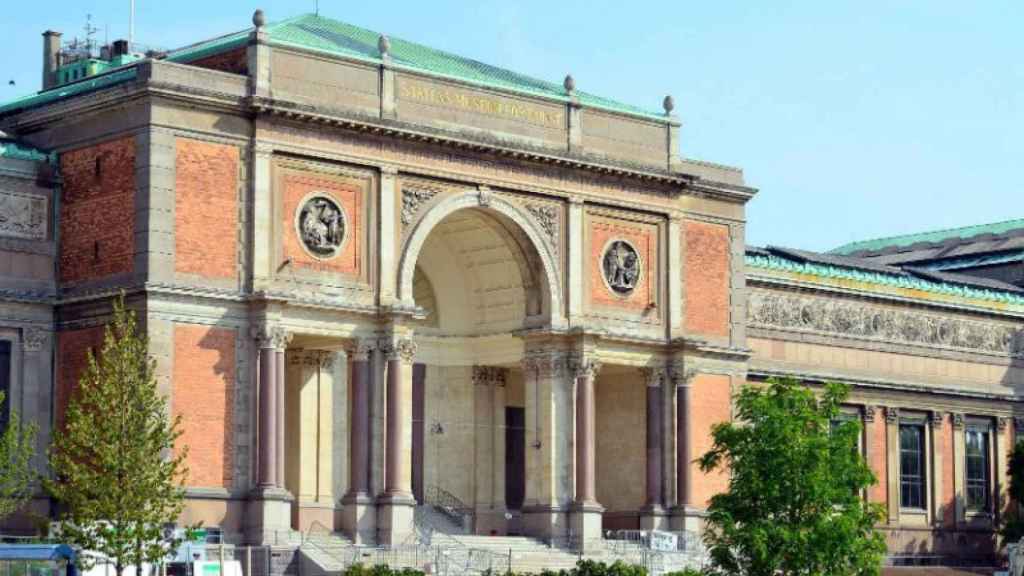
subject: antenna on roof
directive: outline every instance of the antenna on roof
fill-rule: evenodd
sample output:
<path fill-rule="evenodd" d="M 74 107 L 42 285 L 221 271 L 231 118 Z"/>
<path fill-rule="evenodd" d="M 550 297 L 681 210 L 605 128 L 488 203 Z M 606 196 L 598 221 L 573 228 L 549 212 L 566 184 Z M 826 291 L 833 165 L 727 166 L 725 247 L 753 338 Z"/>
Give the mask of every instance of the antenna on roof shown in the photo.
<path fill-rule="evenodd" d="M 134 31 L 135 9 L 135 0 L 130 0 L 129 28 L 128 35 L 129 50 L 131 50 L 130 46 L 132 45 L 134 38 Z"/>
<path fill-rule="evenodd" d="M 314 5 L 315 15 L 319 16 L 319 0 L 314 0 Z"/>

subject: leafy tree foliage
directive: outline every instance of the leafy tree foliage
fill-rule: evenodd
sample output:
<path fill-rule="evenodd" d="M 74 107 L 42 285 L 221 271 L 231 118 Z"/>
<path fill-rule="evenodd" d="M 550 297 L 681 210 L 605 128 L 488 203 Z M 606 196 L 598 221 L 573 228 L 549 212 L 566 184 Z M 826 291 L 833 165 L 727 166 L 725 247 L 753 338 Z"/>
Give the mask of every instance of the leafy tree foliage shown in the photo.
<path fill-rule="evenodd" d="M 723 469 L 731 473 L 728 490 L 711 498 L 705 539 L 716 571 L 723 574 L 753 576 L 796 575 L 866 576 L 878 574 L 885 549 L 883 537 L 872 529 L 882 518 L 882 508 L 862 499 L 863 490 L 877 481 L 856 448 L 860 427 L 857 421 L 840 419 L 840 405 L 849 392 L 846 386 L 828 383 L 820 396 L 793 379 L 770 380 L 767 387 L 747 386 L 736 397 L 737 421 L 718 423 L 712 428 L 713 447 L 698 460 L 704 472 Z"/>
<path fill-rule="evenodd" d="M 1019 542 L 1024 536 L 1024 515 L 1021 508 L 1024 503 L 1024 440 L 1018 440 L 1009 456 L 1008 466 L 1010 506 L 1000 533 L 1006 543 Z"/>
<path fill-rule="evenodd" d="M 6 427 L 0 434 L 0 519 L 5 518 L 22 507 L 31 496 L 34 471 L 30 461 L 35 451 L 35 440 L 37 429 L 34 423 L 22 425 L 18 413 L 12 409 L 9 414 Z M 2 410 L 6 401 L 4 393 L 0 391 L 0 410 Z"/>
<path fill-rule="evenodd" d="M 66 542 L 104 555 L 109 558 L 120 576 L 125 567 L 160 562 L 178 542 L 164 533 L 164 526 L 176 521 L 183 507 L 186 447 L 174 447 L 180 435 L 180 417 L 170 420 L 167 401 L 158 392 L 154 374 L 155 362 L 149 357 L 147 340 L 139 333 L 134 313 L 126 309 L 123 294 L 114 304 L 113 324 L 106 327 L 104 342 L 98 357 L 90 351 L 85 369 L 66 409 L 64 429 L 55 435 L 49 456 L 55 479 L 47 482 L 47 488 L 62 505 L 61 535 Z"/>

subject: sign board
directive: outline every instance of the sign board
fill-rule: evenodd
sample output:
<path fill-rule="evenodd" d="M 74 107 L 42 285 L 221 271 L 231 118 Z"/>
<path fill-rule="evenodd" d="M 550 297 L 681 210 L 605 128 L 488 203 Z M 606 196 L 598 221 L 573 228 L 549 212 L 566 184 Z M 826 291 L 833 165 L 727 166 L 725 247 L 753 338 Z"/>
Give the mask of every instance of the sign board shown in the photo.
<path fill-rule="evenodd" d="M 678 535 L 668 532 L 652 531 L 649 534 L 649 545 L 650 549 L 660 551 L 674 551 L 678 549 Z"/>

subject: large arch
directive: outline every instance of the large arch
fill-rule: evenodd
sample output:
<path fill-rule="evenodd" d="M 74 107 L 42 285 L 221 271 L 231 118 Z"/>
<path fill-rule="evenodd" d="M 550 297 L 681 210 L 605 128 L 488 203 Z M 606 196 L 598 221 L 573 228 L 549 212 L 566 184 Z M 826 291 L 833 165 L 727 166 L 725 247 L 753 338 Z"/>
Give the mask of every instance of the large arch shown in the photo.
<path fill-rule="evenodd" d="M 562 316 L 562 284 L 556 257 L 550 245 L 544 239 L 544 233 L 526 211 L 519 206 L 490 192 L 475 190 L 467 190 L 461 193 L 447 197 L 431 207 L 413 226 L 412 230 L 402 245 L 397 279 L 398 299 L 405 305 L 414 306 L 414 279 L 417 260 L 430 232 L 446 217 L 462 209 L 474 208 L 493 213 L 514 224 L 526 237 L 530 244 L 529 248 L 538 258 L 542 268 L 543 294 L 541 310 L 551 326 L 560 323 Z"/>

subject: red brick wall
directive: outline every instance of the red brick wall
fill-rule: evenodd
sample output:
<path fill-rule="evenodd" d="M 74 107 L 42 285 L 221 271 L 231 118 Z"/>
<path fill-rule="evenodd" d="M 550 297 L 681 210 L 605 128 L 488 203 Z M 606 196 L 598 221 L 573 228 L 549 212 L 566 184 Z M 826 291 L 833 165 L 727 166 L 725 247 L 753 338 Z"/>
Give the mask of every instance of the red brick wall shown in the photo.
<path fill-rule="evenodd" d="M 70 398 L 77 386 L 79 380 L 87 365 L 87 353 L 91 348 L 94 354 L 98 354 L 102 346 L 104 337 L 104 327 L 95 327 L 68 331 L 58 333 L 57 340 L 58 351 L 57 358 L 57 384 L 55 394 L 56 428 L 60 430 L 63 426 L 65 412 Z"/>
<path fill-rule="evenodd" d="M 944 414 L 941 428 L 936 429 L 937 444 L 942 456 L 942 492 L 941 501 L 944 507 L 943 523 L 950 528 L 955 527 L 955 497 L 954 490 L 955 486 L 953 438 L 954 431 L 948 415 Z"/>
<path fill-rule="evenodd" d="M 691 384 L 693 387 L 690 392 L 690 422 L 691 454 L 694 459 L 698 459 L 711 449 L 713 442 L 711 434 L 713 424 L 731 420 L 731 381 L 728 375 L 701 374 L 694 377 Z M 694 485 L 692 489 L 693 505 L 699 507 L 706 507 L 710 502 L 711 497 L 728 489 L 729 475 L 722 470 L 706 474 L 701 471 L 698 464 L 690 463 Z"/>
<path fill-rule="evenodd" d="M 235 330 L 188 324 L 176 324 L 174 328 L 174 351 L 172 395 L 172 415 L 182 417 L 183 426 L 179 444 L 188 445 L 188 486 L 231 488 L 233 478 L 233 393 L 236 371 Z"/>
<path fill-rule="evenodd" d="M 175 268 L 177 272 L 209 278 L 222 278 L 231 279 L 237 277 L 238 243 L 238 190 L 239 150 L 235 146 L 215 144 L 180 138 L 176 142 L 175 253 Z"/>
<path fill-rule="evenodd" d="M 730 242 L 728 226 L 687 220 L 683 224 L 685 255 L 684 272 L 685 322 L 687 331 L 711 336 L 728 336 L 730 315 Z"/>
<path fill-rule="evenodd" d="M 134 242 L 135 143 L 131 136 L 66 152 L 61 155 L 61 170 L 64 181 L 60 209 L 60 281 L 69 283 L 97 279 L 121 273 L 129 273 L 133 270 Z"/>
<path fill-rule="evenodd" d="M 656 301 L 656 293 L 658 263 L 656 227 L 604 221 L 596 221 L 591 225 L 590 246 L 590 293 L 592 302 L 599 305 L 641 311 Z M 627 296 L 622 296 L 612 291 L 606 284 L 602 267 L 604 253 L 608 243 L 616 239 L 626 240 L 637 250 L 643 267 L 640 278 L 634 290 Z"/>
<path fill-rule="evenodd" d="M 868 493 L 869 501 L 879 503 L 886 507 L 888 500 L 887 477 L 887 446 L 886 423 L 883 409 L 877 408 L 874 421 L 866 423 L 866 440 L 868 447 L 868 464 L 874 473 L 878 481 L 875 485 L 869 488 Z"/>
<path fill-rule="evenodd" d="M 283 255 L 285 259 L 291 259 L 292 266 L 311 270 L 357 276 L 362 274 L 362 227 L 363 194 L 361 186 L 344 180 L 311 174 L 288 173 L 284 179 L 284 196 L 282 220 L 283 233 Z M 328 260 L 317 259 L 304 250 L 296 230 L 295 219 L 298 206 L 308 194 L 315 191 L 327 192 L 341 204 L 346 216 L 345 240 L 340 254 Z"/>

